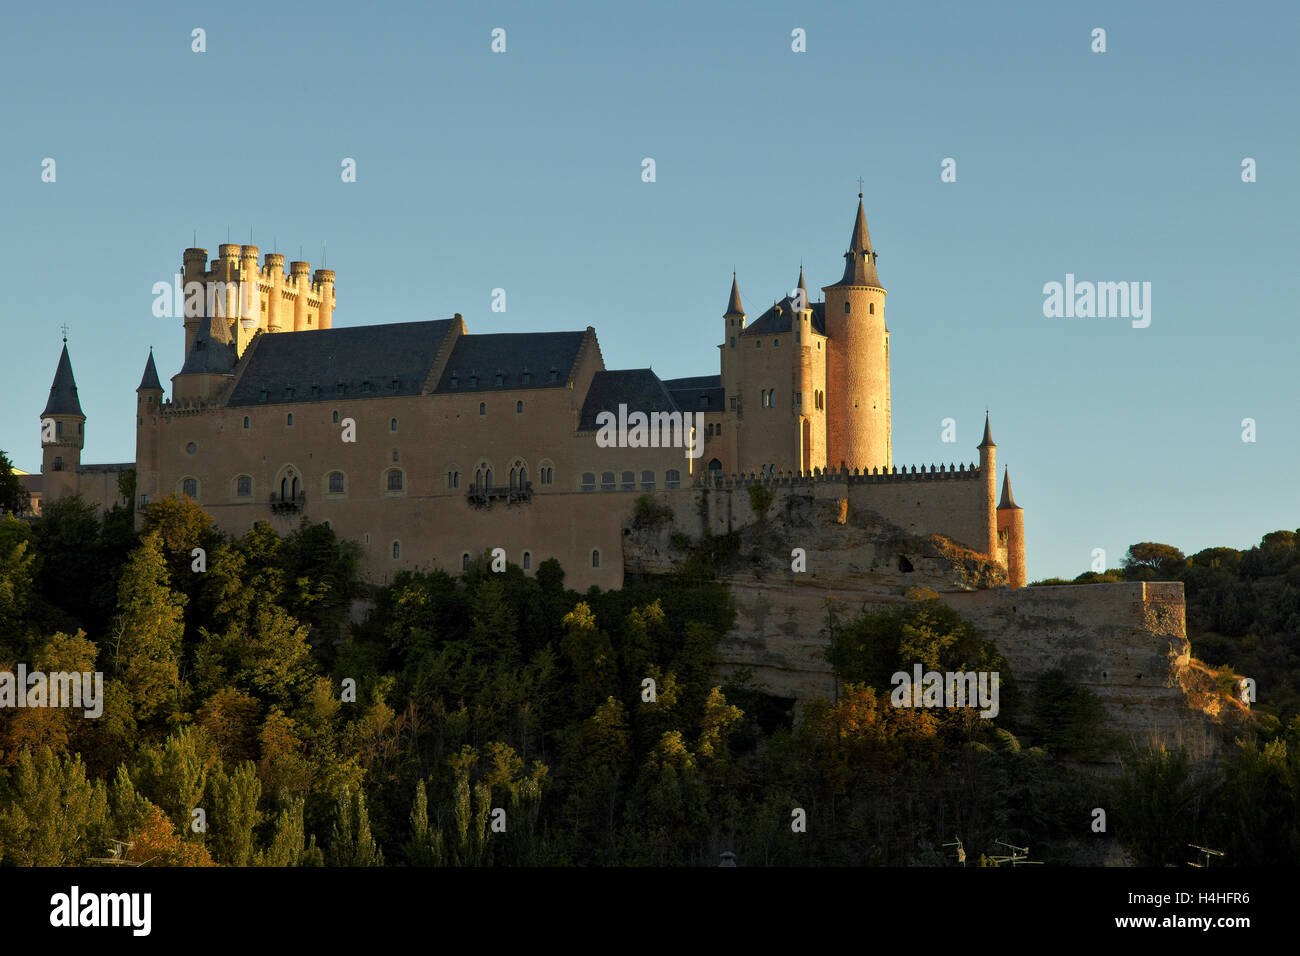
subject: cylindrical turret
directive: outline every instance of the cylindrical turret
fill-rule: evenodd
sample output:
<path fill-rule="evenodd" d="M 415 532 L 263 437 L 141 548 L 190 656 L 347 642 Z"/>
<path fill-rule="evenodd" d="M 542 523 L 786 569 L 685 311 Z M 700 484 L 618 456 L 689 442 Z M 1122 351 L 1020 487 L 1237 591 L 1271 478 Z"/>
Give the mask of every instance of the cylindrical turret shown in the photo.
<path fill-rule="evenodd" d="M 310 291 L 309 286 L 310 264 L 303 261 L 292 261 L 290 265 L 290 285 L 294 292 L 293 331 L 304 331 L 310 328 L 307 323 L 308 310 L 307 305 L 307 299 Z"/>
<path fill-rule="evenodd" d="M 987 413 L 983 439 L 978 447 L 980 456 L 980 480 L 983 488 L 982 515 L 987 530 L 986 553 L 993 560 L 998 560 L 998 521 L 995 503 L 996 499 L 996 446 L 991 437 L 991 430 Z"/>
<path fill-rule="evenodd" d="M 283 324 L 281 316 L 284 282 L 284 255 L 276 253 L 271 253 L 264 256 L 264 270 L 269 288 L 265 321 L 265 326 L 268 332 L 278 332 L 282 330 Z"/>
<path fill-rule="evenodd" d="M 1004 475 L 1002 494 L 997 511 L 997 526 L 1000 537 L 1004 537 L 1006 550 L 1006 565 L 1010 588 L 1024 588 L 1027 583 L 1027 574 L 1023 509 L 1018 506 L 1013 499 L 1009 483 L 1009 470 Z"/>
<path fill-rule="evenodd" d="M 334 287 L 335 279 L 335 271 L 327 269 L 317 269 L 314 274 L 313 284 L 316 286 L 320 303 L 318 321 L 315 327 L 319 329 L 328 329 L 332 327 L 332 313 L 334 309 L 335 299 Z"/>
<path fill-rule="evenodd" d="M 826 401 L 827 464 L 837 468 L 842 462 L 852 469 L 889 468 L 892 464 L 892 442 L 889 393 L 888 336 L 885 321 L 885 289 L 880 285 L 861 200 L 841 281 L 824 289 L 828 343 Z"/>
<path fill-rule="evenodd" d="M 184 318 L 185 340 L 185 354 L 188 355 L 198 328 L 199 320 L 205 308 L 204 301 L 206 294 L 204 286 L 207 262 L 207 250 L 202 248 L 187 248 L 183 254 L 183 268 L 182 301 L 175 306 Z M 196 300 L 195 305 L 187 308 L 187 303 L 191 302 L 191 296 Z"/>

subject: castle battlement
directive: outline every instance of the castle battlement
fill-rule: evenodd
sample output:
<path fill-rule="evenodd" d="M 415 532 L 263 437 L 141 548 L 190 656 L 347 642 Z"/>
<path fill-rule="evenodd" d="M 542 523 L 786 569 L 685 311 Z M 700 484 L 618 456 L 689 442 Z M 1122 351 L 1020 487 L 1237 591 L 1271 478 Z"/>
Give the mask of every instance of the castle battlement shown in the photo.
<path fill-rule="evenodd" d="M 931 464 L 928 471 L 924 466 L 899 469 L 895 466 L 886 472 L 874 467 L 869 474 L 865 469 L 814 469 L 809 472 L 786 472 L 778 471 L 766 476 L 755 473 L 725 476 L 717 475 L 699 476 L 692 480 L 692 487 L 698 489 L 728 489 L 755 485 L 778 486 L 809 486 L 828 483 L 853 484 L 877 484 L 944 480 L 977 481 L 984 477 L 976 464 L 963 464 L 936 465 Z"/>

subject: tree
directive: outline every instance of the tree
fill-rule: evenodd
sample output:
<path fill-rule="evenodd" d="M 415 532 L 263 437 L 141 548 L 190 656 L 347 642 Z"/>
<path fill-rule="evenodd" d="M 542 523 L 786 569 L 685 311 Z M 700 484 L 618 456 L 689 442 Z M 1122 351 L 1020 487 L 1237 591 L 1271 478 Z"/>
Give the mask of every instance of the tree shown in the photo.
<path fill-rule="evenodd" d="M 106 789 L 102 782 L 87 779 L 80 755 L 57 756 L 47 748 L 34 755 L 27 749 L 20 755 L 10 786 L 9 802 L 0 812 L 0 856 L 21 866 L 53 866 L 82 865 L 106 840 L 108 817 Z"/>
<path fill-rule="evenodd" d="M 229 776 L 221 768 L 209 779 L 210 837 L 215 858 L 220 864 L 234 866 L 250 866 L 254 858 L 254 831 L 262 818 L 257 809 L 262 787 L 252 761 L 241 762 Z"/>
<path fill-rule="evenodd" d="M 111 649 L 116 674 L 127 689 L 134 704 L 137 719 L 144 723 L 157 715 L 173 712 L 179 704 L 179 658 L 184 630 L 183 613 L 185 596 L 172 592 L 159 534 L 152 532 L 143 537 L 141 544 L 131 556 L 123 573 L 119 588 L 119 614 Z"/>
<path fill-rule="evenodd" d="M 0 515 L 22 516 L 26 513 L 30 505 L 30 495 L 21 483 L 19 476 L 15 474 L 11 461 L 3 450 L 0 450 Z"/>
<path fill-rule="evenodd" d="M 1185 556 L 1182 551 L 1172 546 L 1153 542 L 1141 542 L 1130 546 L 1123 562 L 1126 577 L 1131 580 L 1176 579 L 1177 574 L 1185 566 Z"/>
<path fill-rule="evenodd" d="M 372 836 L 364 790 L 344 788 L 338 799 L 336 809 L 336 819 L 326 859 L 331 866 L 350 867 L 375 867 L 384 865 L 383 853 Z"/>

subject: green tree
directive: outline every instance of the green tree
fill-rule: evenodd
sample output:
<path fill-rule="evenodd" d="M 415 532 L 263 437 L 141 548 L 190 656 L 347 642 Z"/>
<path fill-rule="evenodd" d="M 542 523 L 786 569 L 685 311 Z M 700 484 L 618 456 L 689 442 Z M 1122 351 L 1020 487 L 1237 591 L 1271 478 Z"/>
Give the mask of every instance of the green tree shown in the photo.
<path fill-rule="evenodd" d="M 330 845 L 326 858 L 330 866 L 349 867 L 372 867 L 384 865 L 383 853 L 372 836 L 365 792 L 361 789 L 344 788 L 339 796 L 336 807 L 336 817 Z"/>
<path fill-rule="evenodd" d="M 0 853 L 6 860 L 21 866 L 53 866 L 82 865 L 88 857 L 96 855 L 106 842 L 108 823 L 107 792 L 102 782 L 87 779 L 80 755 L 56 756 L 47 748 L 34 755 L 29 749 L 20 755 L 0 817 Z"/>
<path fill-rule="evenodd" d="M 130 694 L 138 721 L 145 722 L 158 715 L 174 713 L 180 704 L 180 655 L 184 630 L 183 613 L 185 597 L 172 591 L 158 533 L 148 533 L 127 562 L 119 588 L 119 614 L 110 643 L 115 673 Z"/>
<path fill-rule="evenodd" d="M 253 834 L 262 817 L 257 808 L 262 789 L 261 782 L 251 761 L 241 762 L 229 776 L 220 768 L 208 779 L 210 813 L 209 828 L 212 853 L 217 863 L 234 866 L 250 866 L 254 861 L 255 846 Z"/>
<path fill-rule="evenodd" d="M 14 470 L 12 463 L 4 451 L 0 449 L 0 516 L 7 515 L 20 516 L 26 513 L 30 504 L 30 497 Z"/>

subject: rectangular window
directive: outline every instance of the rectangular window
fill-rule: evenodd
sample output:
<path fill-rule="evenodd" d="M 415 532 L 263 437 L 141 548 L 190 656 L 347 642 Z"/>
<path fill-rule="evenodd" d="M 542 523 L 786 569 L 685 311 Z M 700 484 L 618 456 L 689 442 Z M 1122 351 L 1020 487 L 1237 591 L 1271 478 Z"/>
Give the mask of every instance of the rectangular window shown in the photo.
<path fill-rule="evenodd" d="M 643 470 L 641 474 L 641 490 L 646 491 L 653 491 L 655 487 L 655 472 L 652 470 Z"/>

